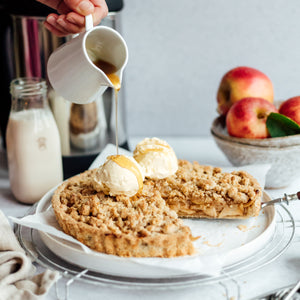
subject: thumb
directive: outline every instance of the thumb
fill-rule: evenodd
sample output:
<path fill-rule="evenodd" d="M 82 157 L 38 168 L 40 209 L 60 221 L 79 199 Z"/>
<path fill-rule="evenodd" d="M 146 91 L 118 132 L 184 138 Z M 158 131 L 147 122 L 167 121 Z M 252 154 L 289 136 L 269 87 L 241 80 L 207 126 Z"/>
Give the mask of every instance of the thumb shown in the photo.
<path fill-rule="evenodd" d="M 80 14 L 85 16 L 93 13 L 94 11 L 94 5 L 88 0 L 64 0 L 65 4 L 72 10 Z"/>

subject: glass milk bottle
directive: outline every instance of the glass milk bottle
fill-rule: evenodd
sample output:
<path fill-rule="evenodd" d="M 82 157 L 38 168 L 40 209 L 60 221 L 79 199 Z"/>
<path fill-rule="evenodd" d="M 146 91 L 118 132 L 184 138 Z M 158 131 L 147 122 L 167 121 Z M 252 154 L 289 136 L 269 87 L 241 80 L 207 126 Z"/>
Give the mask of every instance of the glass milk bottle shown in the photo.
<path fill-rule="evenodd" d="M 12 97 L 12 104 L 8 122 L 6 135 L 8 163 L 10 184 L 12 192 L 17 200 L 24 203 L 33 203 L 39 200 L 47 191 L 61 182 L 63 177 L 61 153 L 59 133 L 52 113 L 48 105 L 47 94 L 47 86 L 45 80 L 38 78 L 17 78 L 11 82 L 10 90 Z"/>

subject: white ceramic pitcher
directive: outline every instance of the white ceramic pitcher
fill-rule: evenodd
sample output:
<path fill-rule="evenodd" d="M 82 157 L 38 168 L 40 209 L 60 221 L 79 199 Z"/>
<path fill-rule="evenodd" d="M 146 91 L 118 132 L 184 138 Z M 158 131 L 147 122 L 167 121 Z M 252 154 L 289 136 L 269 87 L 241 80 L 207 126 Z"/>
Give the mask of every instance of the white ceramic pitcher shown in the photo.
<path fill-rule="evenodd" d="M 93 101 L 103 93 L 107 87 L 113 87 L 113 85 L 104 72 L 93 63 L 99 59 L 107 62 L 115 66 L 117 70 L 116 73 L 122 82 L 122 74 L 128 59 L 128 51 L 126 43 L 120 34 L 112 28 L 104 26 L 99 26 L 93 27 L 91 16 L 86 17 L 86 31 L 80 34 L 54 51 L 49 58 L 47 69 L 49 81 L 59 95 L 72 102 L 80 104 L 85 104 Z"/>

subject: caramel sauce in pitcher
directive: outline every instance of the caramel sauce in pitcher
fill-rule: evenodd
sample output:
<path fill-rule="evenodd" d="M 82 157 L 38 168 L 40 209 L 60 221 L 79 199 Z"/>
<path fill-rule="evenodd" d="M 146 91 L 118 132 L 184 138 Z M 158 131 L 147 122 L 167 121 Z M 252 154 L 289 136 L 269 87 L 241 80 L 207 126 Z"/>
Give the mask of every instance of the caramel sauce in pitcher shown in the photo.
<path fill-rule="evenodd" d="M 117 68 L 112 64 L 103 60 L 99 59 L 97 61 L 93 62 L 96 66 L 104 72 L 112 83 L 114 87 L 115 103 L 115 110 L 116 108 L 115 115 L 116 123 L 115 140 L 116 142 L 117 156 L 119 152 L 118 149 L 118 93 L 121 87 L 120 77 L 116 74 Z"/>

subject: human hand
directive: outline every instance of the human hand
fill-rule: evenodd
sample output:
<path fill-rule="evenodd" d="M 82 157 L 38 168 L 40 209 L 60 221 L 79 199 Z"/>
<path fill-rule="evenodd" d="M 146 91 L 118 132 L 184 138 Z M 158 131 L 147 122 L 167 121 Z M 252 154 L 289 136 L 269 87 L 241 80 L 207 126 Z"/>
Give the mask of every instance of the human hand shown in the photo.
<path fill-rule="evenodd" d="M 92 14 L 93 18 L 94 25 L 99 24 L 102 19 L 108 14 L 108 8 L 105 0 L 36 0 L 48 6 L 57 10 L 58 14 L 52 13 L 48 15 L 44 24 L 46 28 L 57 36 L 62 37 L 71 34 L 75 34 L 81 32 L 85 30 L 85 16 Z"/>

